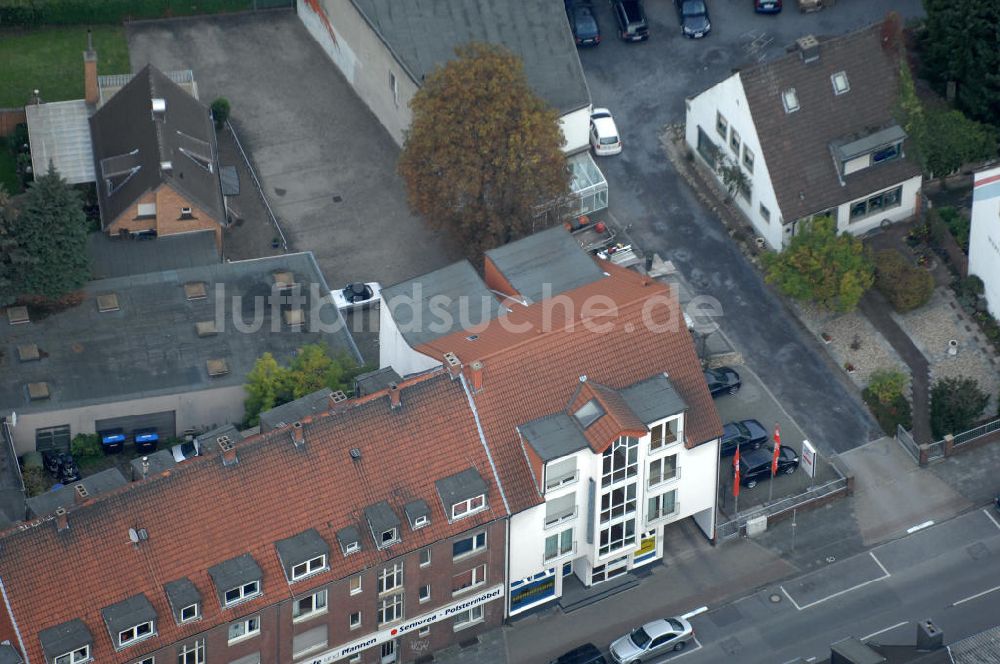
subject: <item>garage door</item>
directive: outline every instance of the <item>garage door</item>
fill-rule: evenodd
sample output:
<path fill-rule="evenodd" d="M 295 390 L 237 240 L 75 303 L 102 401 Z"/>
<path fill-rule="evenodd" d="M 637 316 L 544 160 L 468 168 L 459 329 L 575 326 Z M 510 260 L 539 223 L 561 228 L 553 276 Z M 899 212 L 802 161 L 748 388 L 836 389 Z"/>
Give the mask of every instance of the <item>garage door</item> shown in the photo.
<path fill-rule="evenodd" d="M 161 412 L 105 419 L 95 421 L 95 431 L 121 428 L 126 436 L 126 440 L 131 440 L 131 435 L 134 430 L 144 428 L 156 428 L 161 441 L 176 435 L 176 420 L 175 411 L 165 411 Z"/>

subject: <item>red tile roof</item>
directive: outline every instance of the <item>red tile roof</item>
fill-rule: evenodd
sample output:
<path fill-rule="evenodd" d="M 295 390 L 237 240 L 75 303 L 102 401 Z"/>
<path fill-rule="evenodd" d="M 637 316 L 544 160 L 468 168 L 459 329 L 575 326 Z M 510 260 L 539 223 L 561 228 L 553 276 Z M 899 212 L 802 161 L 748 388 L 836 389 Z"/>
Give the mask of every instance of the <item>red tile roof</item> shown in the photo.
<path fill-rule="evenodd" d="M 541 502 L 540 492 L 532 481 L 516 429 L 518 425 L 564 409 L 576 390 L 581 376 L 618 390 L 665 371 L 689 407 L 686 418 L 686 444 L 689 448 L 721 436 L 722 425 L 708 391 L 690 333 L 686 329 L 676 293 L 664 285 L 635 272 L 599 260 L 608 277 L 548 300 L 525 307 L 514 305 L 511 311 L 478 330 L 474 341 L 463 331 L 436 340 L 417 349 L 437 359 L 453 351 L 465 365 L 474 360 L 483 361 L 483 389 L 473 396 L 487 440 L 491 447 L 512 512 L 521 511 Z"/>
<path fill-rule="evenodd" d="M 336 411 L 305 420 L 305 448 L 294 448 L 289 427 L 237 443 L 238 464 L 224 467 L 219 456 L 198 457 L 158 476 L 124 487 L 69 512 L 69 529 L 59 533 L 52 518 L 29 522 L 0 535 L 0 575 L 32 662 L 44 662 L 37 632 L 80 617 L 95 636 L 94 657 L 99 662 L 133 662 L 138 656 L 288 597 L 291 591 L 299 593 L 505 516 L 506 511 L 462 386 L 441 370 L 402 383 L 400 408 L 391 409 L 385 392 L 347 403 Z M 115 653 L 99 611 L 103 608 L 143 591 L 157 610 L 159 637 Z M 314 527 L 330 545 L 332 569 L 288 588 L 274 543 L 300 533 Z M 248 552 L 263 569 L 263 596 L 228 610 L 221 609 L 207 568 Z M 487 483 L 489 509 L 449 525 L 433 482 L 474 466 Z M 163 585 L 182 577 L 190 577 L 203 596 L 203 620 L 184 627 L 175 625 Z M 401 542 L 383 551 L 376 550 L 362 515 L 363 507 L 387 500 L 403 524 Z M 417 497 L 426 501 L 431 511 L 431 524 L 414 532 L 409 528 L 402 506 Z M 362 532 L 362 551 L 344 558 L 335 536 L 336 530 L 355 524 Z M 128 528 L 145 528 L 150 538 L 136 546 L 129 542 Z M 349 448 L 360 448 L 361 460 L 352 460 Z"/>
<path fill-rule="evenodd" d="M 631 410 L 617 392 L 588 380 L 581 383 L 577 393 L 566 410 L 567 414 L 572 417 L 576 411 L 589 401 L 594 400 L 601 405 L 604 414 L 582 431 L 594 453 L 603 453 L 612 442 L 622 435 L 640 437 L 647 432 L 646 425 Z"/>

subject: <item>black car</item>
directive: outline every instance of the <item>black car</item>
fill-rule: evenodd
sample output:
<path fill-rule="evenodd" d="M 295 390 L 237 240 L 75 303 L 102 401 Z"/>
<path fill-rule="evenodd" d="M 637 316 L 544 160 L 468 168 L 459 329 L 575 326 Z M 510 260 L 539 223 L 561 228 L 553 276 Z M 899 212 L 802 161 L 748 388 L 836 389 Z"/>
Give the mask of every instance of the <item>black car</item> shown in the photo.
<path fill-rule="evenodd" d="M 732 456 L 735 452 L 738 445 L 742 454 L 748 450 L 756 450 L 769 441 L 768 431 L 755 418 L 746 420 L 736 421 L 725 424 L 720 446 L 720 456 Z"/>
<path fill-rule="evenodd" d="M 607 664 L 607 661 L 598 648 L 593 643 L 587 643 L 570 651 L 551 661 L 550 664 Z"/>
<path fill-rule="evenodd" d="M 612 10 L 619 24 L 619 35 L 622 40 L 632 42 L 643 41 L 649 38 L 649 26 L 641 0 L 611 0 Z"/>
<path fill-rule="evenodd" d="M 739 374 L 733 369 L 729 367 L 722 367 L 715 369 L 705 369 L 704 374 L 710 393 L 713 398 L 726 394 L 734 394 L 741 388 L 741 380 Z"/>
<path fill-rule="evenodd" d="M 741 452 L 740 465 L 740 484 L 748 488 L 753 488 L 762 480 L 771 479 L 771 467 L 773 456 L 773 447 L 750 451 L 745 454 Z M 799 465 L 799 458 L 796 452 L 788 447 L 782 446 L 779 453 L 777 474 L 793 474 Z"/>
<path fill-rule="evenodd" d="M 674 0 L 683 35 L 690 38 L 701 38 L 708 35 L 711 29 L 708 7 L 703 0 Z"/>
<path fill-rule="evenodd" d="M 597 46 L 601 40 L 599 25 L 589 0 L 565 0 L 565 7 L 572 32 L 577 46 Z"/>
<path fill-rule="evenodd" d="M 779 13 L 782 8 L 782 0 L 754 0 L 754 8 L 756 13 Z"/>

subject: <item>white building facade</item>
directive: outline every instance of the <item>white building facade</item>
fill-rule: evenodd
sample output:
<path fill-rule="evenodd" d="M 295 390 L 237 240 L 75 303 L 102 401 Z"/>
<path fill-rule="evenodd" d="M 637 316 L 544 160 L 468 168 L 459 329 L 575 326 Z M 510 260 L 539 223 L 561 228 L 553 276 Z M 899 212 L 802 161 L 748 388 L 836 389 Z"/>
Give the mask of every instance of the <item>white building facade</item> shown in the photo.
<path fill-rule="evenodd" d="M 969 242 L 969 273 L 978 276 L 984 283 L 984 293 L 989 311 L 995 318 L 1000 318 L 1000 166 L 976 173 L 974 178 L 971 226 Z"/>

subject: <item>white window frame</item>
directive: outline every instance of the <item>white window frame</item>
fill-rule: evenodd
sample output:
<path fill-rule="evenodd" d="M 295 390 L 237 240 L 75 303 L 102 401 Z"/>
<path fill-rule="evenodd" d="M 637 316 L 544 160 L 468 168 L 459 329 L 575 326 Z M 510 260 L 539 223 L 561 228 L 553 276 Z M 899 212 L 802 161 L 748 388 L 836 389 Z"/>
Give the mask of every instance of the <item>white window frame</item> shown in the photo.
<path fill-rule="evenodd" d="M 647 500 L 646 511 L 647 509 L 646 520 L 646 524 L 654 523 L 662 519 L 669 518 L 675 516 L 679 513 L 680 502 L 677 497 L 677 489 L 650 496 Z M 664 496 L 673 494 L 674 498 L 672 511 L 667 514 L 662 511 L 663 500 Z M 658 514 L 654 517 L 649 507 L 649 502 L 656 501 Z"/>
<path fill-rule="evenodd" d="M 452 595 L 455 596 L 482 586 L 487 582 L 488 574 L 487 565 L 483 563 L 463 572 L 453 575 L 452 580 L 452 587 L 453 585 Z M 470 573 L 471 584 L 458 588 L 454 588 L 456 578 L 464 576 Z"/>
<path fill-rule="evenodd" d="M 545 473 L 546 480 L 545 489 L 546 492 L 553 491 L 576 482 L 579 477 L 579 469 L 577 466 L 577 461 L 575 457 L 571 457 L 547 465 Z M 560 464 L 568 468 L 571 463 L 573 468 L 572 472 L 559 474 L 551 471 L 557 470 Z"/>
<path fill-rule="evenodd" d="M 194 603 L 181 608 L 179 616 L 179 624 L 183 624 L 195 621 L 201 618 L 200 605 L 199 603 Z M 193 608 L 193 614 L 185 618 L 185 613 Z"/>
<path fill-rule="evenodd" d="M 320 590 L 295 600 L 292 607 L 293 623 L 299 623 L 327 613 L 328 609 L 328 593 L 327 589 Z M 309 610 L 303 611 L 300 604 L 308 599 L 311 606 Z"/>
<path fill-rule="evenodd" d="M 414 519 L 413 524 L 413 529 L 418 529 L 424 527 L 429 524 L 429 518 L 425 515 L 420 515 Z"/>
<path fill-rule="evenodd" d="M 742 140 L 739 132 L 734 129 L 730 130 L 729 146 L 738 159 L 740 155 L 740 151 L 742 144 Z"/>
<path fill-rule="evenodd" d="M 360 551 L 360 543 L 357 541 L 352 541 L 343 546 L 342 550 L 345 556 L 349 555 L 356 552 Z"/>
<path fill-rule="evenodd" d="M 134 663 L 137 664 L 155 664 L 155 656 L 148 656 Z"/>
<path fill-rule="evenodd" d="M 402 592 L 399 592 L 386 595 L 380 599 L 377 612 L 377 617 L 378 625 L 383 625 L 399 621 L 404 618 L 404 605 L 403 601 L 404 597 Z"/>
<path fill-rule="evenodd" d="M 652 454 L 663 450 L 679 442 L 679 438 L 674 429 L 670 426 L 670 422 L 665 421 L 649 427 L 650 433 L 649 453 Z"/>
<path fill-rule="evenodd" d="M 380 542 L 378 546 L 379 549 L 387 548 L 393 544 L 397 543 L 400 539 L 398 531 L 398 528 L 394 527 L 380 532 Z M 390 539 L 386 539 L 386 535 L 390 535 Z"/>
<path fill-rule="evenodd" d="M 754 152 L 744 144 L 743 146 L 742 161 L 743 166 L 751 175 L 754 172 L 755 156 Z"/>
<path fill-rule="evenodd" d="M 327 570 L 327 555 L 323 554 L 296 565 L 292 566 L 291 573 L 291 580 L 296 581 Z M 300 568 L 305 568 L 297 573 Z"/>
<path fill-rule="evenodd" d="M 349 583 L 349 594 L 353 596 L 354 595 L 361 593 L 363 589 L 362 584 L 362 575 L 358 574 L 351 577 Z"/>
<path fill-rule="evenodd" d="M 573 537 L 574 531 L 573 527 L 553 534 L 545 538 L 545 542 L 543 546 L 543 562 L 549 563 L 569 554 L 575 553 L 577 544 Z M 553 539 L 554 537 L 556 541 L 556 552 L 550 556 L 546 554 L 547 544 L 548 540 Z M 570 543 L 568 548 L 564 549 L 562 545 L 565 533 L 569 533 L 569 538 Z"/>
<path fill-rule="evenodd" d="M 224 594 L 224 607 L 229 608 L 261 594 L 260 585 L 260 580 L 255 580 L 227 590 Z M 238 591 L 240 596 L 235 599 L 229 600 L 228 595 L 234 591 Z M 253 586 L 253 590 L 247 590 Z"/>
<path fill-rule="evenodd" d="M 395 591 L 403 586 L 403 567 L 402 563 L 394 563 L 381 569 L 377 578 L 377 592 L 380 595 Z"/>
<path fill-rule="evenodd" d="M 137 217 L 155 217 L 157 213 L 157 206 L 155 202 L 151 203 L 141 203 L 137 204 Z"/>
<path fill-rule="evenodd" d="M 487 532 L 484 530 L 476 534 L 453 541 L 453 561 L 460 560 L 477 554 L 483 551 L 487 548 L 488 542 Z M 454 552 L 454 545 L 459 542 L 463 542 L 467 540 L 472 540 L 472 548 L 468 551 L 455 555 Z"/>
<path fill-rule="evenodd" d="M 430 584 L 425 584 L 419 588 L 418 593 L 418 599 L 419 603 L 425 603 L 431 600 L 431 588 Z"/>
<path fill-rule="evenodd" d="M 229 646 L 241 642 L 259 635 L 261 631 L 261 622 L 259 614 L 230 623 L 227 630 L 227 637 Z M 242 632 L 233 637 L 233 632 L 234 628 L 242 629 Z"/>
<path fill-rule="evenodd" d="M 546 514 L 544 518 L 543 529 L 548 529 L 564 522 L 575 518 L 578 514 L 578 507 L 576 503 L 576 498 L 575 494 L 567 494 L 566 496 L 562 496 L 552 501 L 546 503 Z M 571 498 L 572 508 L 569 512 L 565 512 L 561 514 L 555 514 L 551 519 L 548 512 L 550 506 L 554 504 L 556 501 L 565 500 L 566 497 Z"/>
<path fill-rule="evenodd" d="M 459 631 L 484 621 L 484 605 L 481 604 L 456 614 L 453 623 L 453 631 Z"/>
<path fill-rule="evenodd" d="M 90 646 L 89 644 L 58 656 L 53 660 L 53 664 L 81 664 L 85 662 L 91 661 L 90 650 Z"/>
<path fill-rule="evenodd" d="M 426 567 L 430 565 L 432 561 L 432 551 L 430 547 L 426 547 L 420 551 L 419 566 L 422 567 Z"/>
<path fill-rule="evenodd" d="M 359 609 L 359 611 L 355 611 L 349 614 L 349 629 L 354 630 L 360 628 L 362 624 L 362 613 Z"/>
<path fill-rule="evenodd" d="M 399 102 L 398 95 L 398 82 L 394 72 L 390 71 L 389 73 L 390 87 L 392 92 L 394 105 L 398 106 Z"/>
<path fill-rule="evenodd" d="M 451 510 L 451 521 L 466 517 L 486 509 L 486 505 L 485 494 L 481 494 L 464 501 L 453 504 Z"/>
<path fill-rule="evenodd" d="M 205 644 L 204 639 L 199 639 L 190 646 L 186 644 L 182 646 L 178 652 L 178 664 L 205 664 Z M 188 662 L 188 655 L 193 655 L 193 659 Z"/>
<path fill-rule="evenodd" d="M 298 651 L 292 651 L 293 659 L 297 659 L 328 646 L 329 638 L 329 634 L 327 629 L 327 638 L 320 642 L 309 646 Z M 320 626 L 314 629 L 320 629 Z"/>
<path fill-rule="evenodd" d="M 841 70 L 832 74 L 830 78 L 833 89 L 836 96 L 839 96 L 850 91 L 850 84 L 845 71 Z M 842 80 L 844 85 L 842 88 L 838 87 L 838 80 Z"/>
<path fill-rule="evenodd" d="M 780 95 L 785 112 L 789 114 L 798 111 L 800 107 L 800 103 L 798 99 L 796 90 L 794 87 L 783 90 Z"/>
<path fill-rule="evenodd" d="M 156 633 L 154 621 L 146 621 L 120 631 L 118 634 L 118 647 L 123 648 L 132 644 L 146 639 L 156 635 Z M 144 627 L 148 630 L 140 635 L 139 630 Z"/>
<path fill-rule="evenodd" d="M 647 488 L 653 488 L 679 479 L 680 475 L 680 467 L 678 463 L 677 454 L 673 454 L 649 460 L 647 466 Z M 669 459 L 674 459 L 674 472 L 672 476 L 668 478 L 663 478 L 663 470 L 664 466 Z M 654 482 L 653 479 L 653 466 L 659 466 L 659 471 L 660 479 Z"/>
<path fill-rule="evenodd" d="M 425 637 L 429 636 L 430 632 L 430 627 L 429 625 L 427 626 L 421 627 L 418 632 L 418 637 L 424 638 Z"/>
<path fill-rule="evenodd" d="M 715 128 L 718 135 L 722 137 L 728 144 L 728 136 L 729 124 L 727 119 L 717 109 L 717 115 Z"/>

